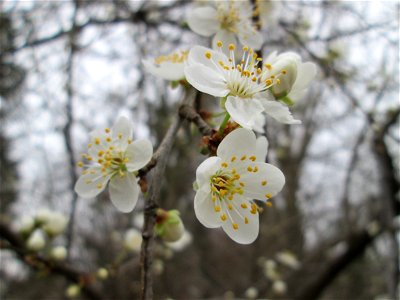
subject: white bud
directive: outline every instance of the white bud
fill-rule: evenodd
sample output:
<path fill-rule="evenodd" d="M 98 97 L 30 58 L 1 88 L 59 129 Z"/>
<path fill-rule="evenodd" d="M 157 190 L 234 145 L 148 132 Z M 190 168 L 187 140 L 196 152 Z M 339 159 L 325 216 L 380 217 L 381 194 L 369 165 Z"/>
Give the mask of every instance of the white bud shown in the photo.
<path fill-rule="evenodd" d="M 288 251 L 284 251 L 277 254 L 277 260 L 284 265 L 293 269 L 297 269 L 300 267 L 300 263 L 299 262 L 294 254 Z"/>
<path fill-rule="evenodd" d="M 18 231 L 21 233 L 29 233 L 33 230 L 35 223 L 34 219 L 30 216 L 23 216 L 19 221 L 16 226 Z"/>
<path fill-rule="evenodd" d="M 287 291 L 287 286 L 285 282 L 281 280 L 276 280 L 278 281 L 274 281 L 273 286 L 273 291 L 277 294 L 282 295 L 286 293 Z"/>
<path fill-rule="evenodd" d="M 129 251 L 136 252 L 140 252 L 142 240 L 142 236 L 140 232 L 136 229 L 132 228 L 127 231 L 124 236 L 124 247 Z"/>
<path fill-rule="evenodd" d="M 40 229 L 36 229 L 30 236 L 27 242 L 27 248 L 33 251 L 38 251 L 44 248 L 45 244 L 46 244 L 45 237 L 45 236 L 42 230 Z"/>
<path fill-rule="evenodd" d="M 104 280 L 105 279 L 107 279 L 109 274 L 107 269 L 103 268 L 99 268 L 97 271 L 97 277 Z"/>
<path fill-rule="evenodd" d="M 66 296 L 70 298 L 74 298 L 78 296 L 80 293 L 81 289 L 79 285 L 75 284 L 69 286 L 68 287 L 65 294 L 66 294 Z"/>
<path fill-rule="evenodd" d="M 184 232 L 182 236 L 178 241 L 174 242 L 167 242 L 166 245 L 173 250 L 178 252 L 184 250 L 187 246 L 191 244 L 192 240 L 192 236 L 190 232 L 186 230 L 184 230 Z"/>
<path fill-rule="evenodd" d="M 257 298 L 258 294 L 258 290 L 254 287 L 249 287 L 245 292 L 245 294 L 246 298 L 250 299 L 254 299 Z"/>
<path fill-rule="evenodd" d="M 67 251 L 65 247 L 61 246 L 57 246 L 57 247 L 52 248 L 50 252 L 50 256 L 55 260 L 60 261 L 65 260 L 65 259 L 67 256 Z"/>
<path fill-rule="evenodd" d="M 51 236 L 56 236 L 64 232 L 65 229 L 68 221 L 64 215 L 58 212 L 52 212 L 45 222 L 43 224 L 43 230 L 48 234 Z"/>
<path fill-rule="evenodd" d="M 179 211 L 175 210 L 166 211 L 162 209 L 157 209 L 157 223 L 155 229 L 157 235 L 161 237 L 165 242 L 175 242 L 179 240 L 183 236 L 185 229 L 182 221 L 179 215 Z"/>
<path fill-rule="evenodd" d="M 38 211 L 35 217 L 36 221 L 40 223 L 44 223 L 48 221 L 51 216 L 52 212 L 48 209 L 47 208 L 43 208 L 39 210 Z"/>

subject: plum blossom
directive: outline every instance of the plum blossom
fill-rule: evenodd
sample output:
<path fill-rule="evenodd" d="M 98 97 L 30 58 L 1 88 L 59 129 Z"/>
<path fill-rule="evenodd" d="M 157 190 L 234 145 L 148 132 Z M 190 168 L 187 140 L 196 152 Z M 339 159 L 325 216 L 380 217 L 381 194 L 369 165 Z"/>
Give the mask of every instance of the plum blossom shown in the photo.
<path fill-rule="evenodd" d="M 250 244 L 257 238 L 259 230 L 258 207 L 253 199 L 267 202 L 282 189 L 285 182 L 285 177 L 279 169 L 272 165 L 265 163 L 267 141 L 265 137 L 256 138 L 255 134 L 250 130 L 239 128 L 227 135 L 220 144 L 217 150 L 217 156 L 208 158 L 197 167 L 195 184 L 198 188 L 195 196 L 194 207 L 196 216 L 203 225 L 209 228 L 216 228 L 221 227 L 231 239 L 241 244 Z"/>
<path fill-rule="evenodd" d="M 185 50 L 186 51 L 182 50 L 168 55 L 163 55 L 156 58 L 150 59 L 146 59 L 142 60 L 143 65 L 148 72 L 157 77 L 167 80 L 175 81 L 180 80 L 185 78 L 184 71 L 184 64 L 187 58 L 189 51 Z"/>
<path fill-rule="evenodd" d="M 226 45 L 233 44 L 237 44 L 237 39 L 243 45 L 248 45 L 257 50 L 261 48 L 263 41 L 262 35 L 260 34 L 252 24 L 253 8 L 249 1 L 207 1 L 208 5 L 190 8 L 187 15 L 187 21 L 191 30 L 200 35 L 209 37 L 214 35 L 212 43 L 213 48 L 216 49 L 218 41 L 222 41 Z"/>
<path fill-rule="evenodd" d="M 236 64 L 234 51 L 236 46 L 229 45 L 230 53 L 229 58 L 221 51 L 216 51 L 200 46 L 195 46 L 190 50 L 185 73 L 187 81 L 198 90 L 216 97 L 226 98 L 225 107 L 231 118 L 242 127 L 256 131 L 263 132 L 264 118 L 264 112 L 280 122 L 287 124 L 298 124 L 302 122 L 294 119 L 287 106 L 278 101 L 287 97 L 292 97 L 296 99 L 304 94 L 304 92 L 311 80 L 315 75 L 315 66 L 311 63 L 302 64 L 298 56 L 293 53 L 289 53 L 278 56 L 274 53 L 268 57 L 264 64 L 254 51 L 245 46 L 241 60 Z M 222 48 L 222 42 L 218 41 L 218 46 Z"/>
<path fill-rule="evenodd" d="M 44 248 L 46 243 L 45 235 L 43 231 L 41 229 L 37 229 L 33 231 L 26 243 L 27 248 L 33 251 L 38 251 Z"/>
<path fill-rule="evenodd" d="M 94 197 L 104 190 L 109 182 L 109 189 L 111 201 L 117 209 L 123 212 L 128 212 L 132 211 L 137 202 L 139 194 L 139 186 L 134 172 L 145 166 L 150 161 L 153 151 L 152 143 L 146 139 L 142 139 L 134 141 L 132 139 L 133 126 L 126 117 L 120 117 L 116 122 L 111 130 L 107 128 L 103 131 L 97 130 L 91 133 L 91 138 L 88 147 L 88 153 L 82 156 L 89 163 L 78 180 L 75 186 L 75 190 L 82 198 L 90 198 Z M 82 161 L 77 164 L 82 167 L 86 166 Z"/>

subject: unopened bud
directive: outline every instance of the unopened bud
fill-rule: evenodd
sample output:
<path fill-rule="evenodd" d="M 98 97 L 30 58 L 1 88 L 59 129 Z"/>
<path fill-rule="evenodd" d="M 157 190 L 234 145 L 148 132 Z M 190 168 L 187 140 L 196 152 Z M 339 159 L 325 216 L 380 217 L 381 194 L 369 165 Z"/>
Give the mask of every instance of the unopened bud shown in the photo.
<path fill-rule="evenodd" d="M 287 286 L 285 282 L 281 280 L 276 280 L 278 281 L 274 281 L 273 286 L 273 290 L 276 294 L 281 295 L 285 294 L 287 290 Z"/>
<path fill-rule="evenodd" d="M 166 211 L 162 209 L 157 209 L 157 217 L 155 229 L 157 235 L 161 237 L 165 242 L 174 242 L 179 240 L 183 236 L 185 229 L 182 221 L 179 215 L 180 215 L 179 211 L 175 210 Z"/>
<path fill-rule="evenodd" d="M 68 287 L 66 291 L 65 295 L 70 298 L 74 298 L 78 296 L 79 296 L 81 289 L 79 285 L 75 284 L 68 286 Z"/>
<path fill-rule="evenodd" d="M 136 252 L 140 252 L 142 240 L 142 236 L 140 232 L 137 230 L 133 228 L 127 231 L 124 236 L 124 247 L 129 251 Z"/>
<path fill-rule="evenodd" d="M 36 229 L 30 236 L 27 242 L 27 248 L 33 251 L 38 251 L 44 248 L 45 244 L 46 244 L 45 237 L 45 236 L 42 230 L 38 229 Z"/>
<path fill-rule="evenodd" d="M 17 229 L 20 233 L 24 234 L 28 234 L 33 230 L 35 223 L 33 218 L 29 216 L 23 216 L 19 221 L 17 224 Z"/>
<path fill-rule="evenodd" d="M 61 246 L 57 246 L 57 247 L 52 248 L 50 252 L 50 256 L 55 260 L 60 261 L 65 260 L 65 259 L 67 256 L 67 251 L 65 247 Z"/>
<path fill-rule="evenodd" d="M 103 279 L 101 280 L 107 279 L 109 274 L 107 269 L 103 268 L 100 268 L 98 269 L 96 274 L 98 278 Z"/>

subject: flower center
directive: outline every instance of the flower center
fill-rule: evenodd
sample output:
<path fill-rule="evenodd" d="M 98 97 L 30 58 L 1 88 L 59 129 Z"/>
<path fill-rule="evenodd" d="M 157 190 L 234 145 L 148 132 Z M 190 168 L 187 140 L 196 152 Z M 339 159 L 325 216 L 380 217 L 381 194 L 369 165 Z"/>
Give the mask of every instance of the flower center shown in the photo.
<path fill-rule="evenodd" d="M 159 65 L 165 62 L 178 63 L 183 63 L 187 58 L 189 51 L 181 51 L 179 52 L 175 52 L 169 55 L 163 55 L 158 57 L 154 59 L 155 64 Z"/>
<path fill-rule="evenodd" d="M 234 6 L 234 3 L 230 2 L 229 1 L 229 6 L 227 10 L 226 9 L 223 5 L 223 4 L 218 5 L 217 7 L 218 19 L 220 23 L 221 28 L 234 33 L 237 33 L 237 24 L 241 21 L 238 9 Z"/>
<path fill-rule="evenodd" d="M 233 200 L 233 196 L 237 193 L 239 194 L 243 194 L 243 189 L 241 188 L 245 185 L 241 182 L 238 182 L 240 176 L 234 168 L 230 171 L 224 169 L 220 169 L 222 170 L 217 171 L 213 177 L 212 175 L 210 182 L 212 194 L 212 199 L 214 202 L 218 200 L 220 201 L 228 199 L 229 200 Z M 225 164 L 223 162 L 223 167 Z M 216 207 L 216 211 L 218 210 Z"/>

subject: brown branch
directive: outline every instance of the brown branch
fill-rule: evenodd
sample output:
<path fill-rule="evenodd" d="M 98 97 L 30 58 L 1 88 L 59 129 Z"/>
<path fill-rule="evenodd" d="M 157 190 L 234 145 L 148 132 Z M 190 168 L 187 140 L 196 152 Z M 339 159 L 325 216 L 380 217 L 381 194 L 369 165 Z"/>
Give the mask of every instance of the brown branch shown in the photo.
<path fill-rule="evenodd" d="M 188 105 L 182 105 L 179 110 L 179 114 L 181 118 L 185 119 L 195 124 L 203 135 L 203 136 L 210 135 L 215 131 L 203 120 L 203 119 L 196 111 L 192 106 Z"/>
<path fill-rule="evenodd" d="M 35 253 L 30 252 L 26 247 L 24 242 L 19 235 L 12 231 L 6 223 L 0 221 L 0 235 L 1 239 L 5 240 L 9 245 L 8 249 L 14 251 L 23 262 L 36 271 L 42 271 L 44 270 L 53 274 L 60 275 L 69 281 L 80 285 L 83 293 L 87 296 L 88 299 L 97 300 L 103 299 L 99 291 L 93 287 L 92 283 L 94 279 L 93 275 L 79 271 L 69 265 L 53 261 L 46 258 Z"/>
<path fill-rule="evenodd" d="M 156 219 L 156 214 L 155 212 L 159 202 L 160 191 L 163 180 L 162 180 L 168 159 L 176 134 L 182 123 L 183 119 L 178 111 L 173 120 L 167 132 L 149 164 L 154 167 L 151 184 L 145 206 L 144 215 L 144 224 L 142 232 L 143 241 L 142 243 L 140 257 L 141 279 L 141 299 L 153 299 L 152 278 L 151 268 L 153 256 L 154 234 L 154 227 Z M 187 105 L 193 105 L 193 95 L 187 94 L 182 102 L 182 106 Z"/>

